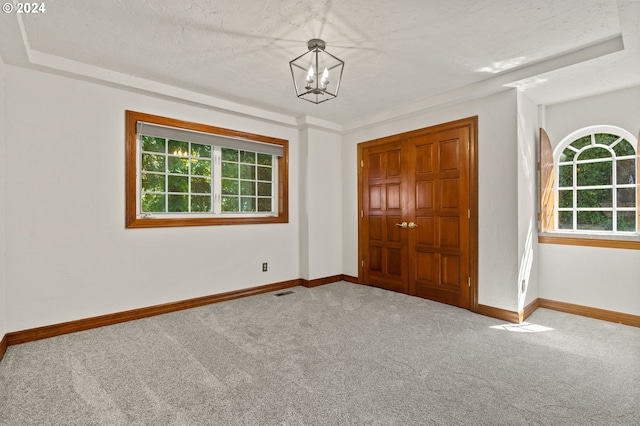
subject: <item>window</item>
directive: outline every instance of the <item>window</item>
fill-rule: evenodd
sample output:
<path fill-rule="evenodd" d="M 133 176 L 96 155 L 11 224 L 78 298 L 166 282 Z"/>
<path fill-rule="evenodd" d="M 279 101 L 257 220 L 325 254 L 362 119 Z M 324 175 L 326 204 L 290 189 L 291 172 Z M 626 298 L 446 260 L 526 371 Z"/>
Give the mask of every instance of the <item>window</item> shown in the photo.
<path fill-rule="evenodd" d="M 280 223 L 288 221 L 287 186 L 287 141 L 278 139 L 140 113 L 127 110 L 126 185 L 126 227 L 150 227 L 262 223 Z"/>
<path fill-rule="evenodd" d="M 595 126 L 582 129 L 571 134 L 561 141 L 554 151 L 555 197 L 555 229 L 559 231 L 598 234 L 635 234 L 638 230 L 637 187 L 637 140 L 630 134 L 622 129 L 610 126 Z"/>

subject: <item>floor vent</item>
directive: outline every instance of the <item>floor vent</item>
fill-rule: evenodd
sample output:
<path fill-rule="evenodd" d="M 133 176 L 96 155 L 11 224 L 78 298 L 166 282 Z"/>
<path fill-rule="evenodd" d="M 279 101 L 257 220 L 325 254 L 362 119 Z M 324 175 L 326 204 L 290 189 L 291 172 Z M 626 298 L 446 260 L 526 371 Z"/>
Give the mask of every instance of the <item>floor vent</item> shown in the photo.
<path fill-rule="evenodd" d="M 292 294 L 295 292 L 293 291 L 284 291 L 286 292 L 276 293 L 275 296 L 278 297 L 287 295 Z"/>

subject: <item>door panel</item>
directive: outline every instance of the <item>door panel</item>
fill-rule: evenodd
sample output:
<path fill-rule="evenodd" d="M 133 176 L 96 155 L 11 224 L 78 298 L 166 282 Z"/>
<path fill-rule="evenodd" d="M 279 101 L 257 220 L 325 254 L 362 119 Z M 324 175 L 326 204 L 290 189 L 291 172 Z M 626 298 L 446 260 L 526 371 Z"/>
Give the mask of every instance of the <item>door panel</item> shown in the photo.
<path fill-rule="evenodd" d="M 364 281 L 370 284 L 393 291 L 407 292 L 408 275 L 407 252 L 407 237 L 397 225 L 403 221 L 404 209 L 406 202 L 406 184 L 404 180 L 404 155 L 401 143 L 392 143 L 365 149 L 362 154 L 363 170 L 363 181 L 368 190 L 364 192 L 362 203 L 363 209 L 363 237 L 365 241 L 363 257 L 367 259 L 367 267 L 364 271 Z"/>
<path fill-rule="evenodd" d="M 440 238 L 439 245 L 441 248 L 445 248 L 460 249 L 460 229 L 459 218 L 453 217 L 442 217 L 439 221 L 439 225 L 440 225 L 438 234 Z"/>
<path fill-rule="evenodd" d="M 361 279 L 363 283 L 471 309 L 471 290 L 469 285 L 471 273 L 470 242 L 470 148 L 473 122 L 466 121 L 462 126 L 438 126 L 436 130 L 426 129 L 365 144 L 359 151 L 362 166 L 359 193 L 361 197 L 360 247 L 362 262 Z"/>
<path fill-rule="evenodd" d="M 425 232 L 409 233 L 409 250 L 413 255 L 415 260 L 409 262 L 413 273 L 409 273 L 409 290 L 411 294 L 463 307 L 469 308 L 470 290 L 467 284 L 469 273 L 469 221 L 468 217 L 469 201 L 469 128 L 462 127 L 408 139 L 408 157 L 415 164 L 408 176 L 409 185 L 415 189 L 416 199 L 411 216 L 417 221 L 419 230 L 421 224 L 429 224 Z M 433 188 L 433 202 L 427 203 L 421 201 L 426 188 Z M 425 278 L 425 269 L 420 263 L 426 258 L 430 259 L 429 264 L 430 273 Z M 425 162 L 432 165 L 428 171 L 424 166 Z M 424 154 L 428 158 L 419 158 Z"/>

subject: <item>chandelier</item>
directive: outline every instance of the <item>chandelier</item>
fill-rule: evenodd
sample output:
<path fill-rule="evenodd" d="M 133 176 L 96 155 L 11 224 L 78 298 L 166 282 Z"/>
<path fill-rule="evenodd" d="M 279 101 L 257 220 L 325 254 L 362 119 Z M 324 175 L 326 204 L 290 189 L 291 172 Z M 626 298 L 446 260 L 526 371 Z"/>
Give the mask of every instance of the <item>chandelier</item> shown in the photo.
<path fill-rule="evenodd" d="M 344 66 L 344 62 L 331 54 L 325 51 L 326 44 L 323 40 L 317 39 L 313 39 L 308 41 L 308 51 L 291 61 L 290 66 L 296 92 L 298 97 L 313 103 L 318 104 L 337 97 Z"/>

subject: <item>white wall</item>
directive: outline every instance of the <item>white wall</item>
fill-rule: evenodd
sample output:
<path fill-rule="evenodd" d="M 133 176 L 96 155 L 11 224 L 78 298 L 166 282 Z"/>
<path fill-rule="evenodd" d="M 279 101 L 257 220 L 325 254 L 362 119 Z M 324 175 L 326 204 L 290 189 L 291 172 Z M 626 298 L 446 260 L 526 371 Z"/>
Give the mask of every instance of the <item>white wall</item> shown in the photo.
<path fill-rule="evenodd" d="M 343 163 L 343 273 L 358 276 L 357 191 L 357 143 L 472 116 L 479 115 L 479 303 L 516 312 L 518 305 L 518 232 L 518 214 L 517 107 L 516 90 L 508 90 L 495 95 L 447 108 L 423 113 L 354 131 L 344 136 L 342 155 Z"/>
<path fill-rule="evenodd" d="M 343 136 L 312 128 L 302 130 L 238 114 L 232 114 L 73 79 L 0 64 L 0 135 L 0 251 L 0 268 L 0 333 L 3 333 L 298 278 L 314 279 L 339 274 L 358 275 L 357 240 L 357 143 L 475 115 L 479 115 L 479 303 L 513 311 L 519 310 L 535 296 L 640 315 L 639 251 L 590 248 L 533 244 L 533 259 L 524 299 L 519 289 L 526 259 L 529 225 L 535 206 L 532 192 L 531 167 L 535 167 L 535 105 L 512 90 L 459 105 L 425 112 L 353 131 Z M 124 225 L 124 109 L 129 109 L 286 139 L 290 140 L 290 222 L 285 224 L 125 230 Z M 640 114 L 640 88 L 636 88 L 545 108 L 547 130 L 555 141 L 576 128 L 591 124 L 615 124 L 637 133 Z M 604 259 L 612 268 L 606 271 L 594 267 Z M 261 272 L 261 262 L 269 262 L 269 272 Z"/>
<path fill-rule="evenodd" d="M 342 274 L 342 236 L 341 137 L 336 134 L 314 128 L 308 128 L 300 131 L 300 265 L 301 277 L 310 280 Z"/>
<path fill-rule="evenodd" d="M 640 315 L 640 250 L 631 250 L 540 244 L 539 297 L 559 301 L 636 315 Z M 640 129 L 640 87 L 632 88 L 546 107 L 546 129 L 554 146 L 558 144 L 560 140 L 573 131 L 586 126 L 604 124 L 619 126 L 637 135 Z"/>
<path fill-rule="evenodd" d="M 19 330 L 299 278 L 298 130 L 284 126 L 59 76 L 6 66 L 6 149 L 6 206 L 6 281 L 7 314 L 6 332 Z M 290 223 L 280 224 L 140 229 L 124 229 L 124 129 L 125 109 L 133 110 L 290 140 Z M 261 272 L 261 262 L 269 262 L 269 272 Z"/>
<path fill-rule="evenodd" d="M 538 272 L 539 256 L 537 238 L 537 181 L 536 152 L 538 135 L 538 106 L 523 92 L 518 92 L 518 149 L 517 153 L 518 173 L 518 278 L 518 312 L 538 297 Z"/>
<path fill-rule="evenodd" d="M 573 131 L 583 127 L 603 124 L 616 126 L 626 129 L 637 137 L 640 131 L 640 86 L 558 104 L 546 106 L 546 113 L 545 128 L 553 145 L 557 145 L 562 139 Z"/>
<path fill-rule="evenodd" d="M 309 279 L 313 279 L 337 275 L 342 273 L 342 180 L 341 157 L 341 136 L 311 127 L 308 131 L 307 189 L 307 203 L 309 223 Z"/>
<path fill-rule="evenodd" d="M 5 130 L 5 64 L 0 57 L 0 341 L 7 331 L 6 324 L 6 245 L 5 222 L 5 208 L 6 204 L 5 199 L 5 188 L 6 176 L 5 172 L 6 162 L 6 156 L 5 151 L 6 147 Z"/>
<path fill-rule="evenodd" d="M 540 244 L 540 297 L 547 299 L 635 315 L 640 315 L 640 251 L 634 250 Z"/>

